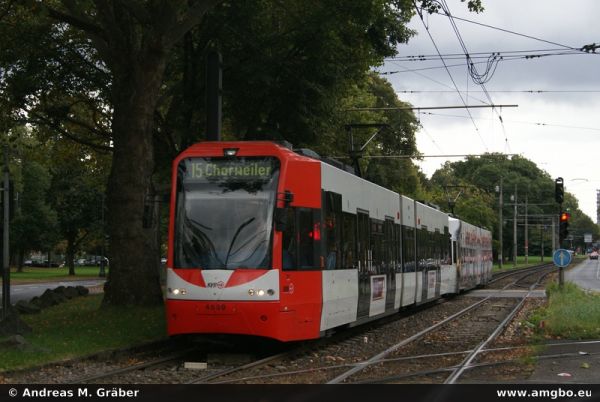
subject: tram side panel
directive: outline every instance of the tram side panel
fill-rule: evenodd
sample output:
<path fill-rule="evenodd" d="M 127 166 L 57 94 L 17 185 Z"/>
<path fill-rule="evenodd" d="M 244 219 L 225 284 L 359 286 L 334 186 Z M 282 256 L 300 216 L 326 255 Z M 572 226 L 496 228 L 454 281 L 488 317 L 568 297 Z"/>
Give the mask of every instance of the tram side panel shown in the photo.
<path fill-rule="evenodd" d="M 278 194 L 282 195 L 287 192 L 293 194 L 293 199 L 284 211 L 287 215 L 284 231 L 275 231 L 274 259 L 280 262 L 281 273 L 279 286 L 281 295 L 279 312 L 280 330 L 279 337 L 287 340 L 318 338 L 320 333 L 320 319 L 323 293 L 322 282 L 322 269 L 324 265 L 324 258 L 321 247 L 321 208 L 320 185 L 321 179 L 320 162 L 293 154 L 284 159 Z M 280 203 L 279 207 L 284 207 L 284 203 Z"/>
<path fill-rule="evenodd" d="M 417 268 L 419 272 L 417 277 L 420 281 L 421 289 L 417 288 L 417 292 L 422 292 L 422 302 L 429 301 L 440 297 L 442 293 L 442 288 L 447 288 L 453 271 L 452 267 L 448 265 L 450 252 L 448 215 L 432 207 L 417 202 L 415 203 L 417 213 L 416 220 L 417 242 Z"/>
<path fill-rule="evenodd" d="M 467 290 L 486 283 L 491 276 L 492 263 L 491 232 L 463 221 L 457 221 L 456 226 L 456 237 L 457 265 L 460 290 Z"/>
<path fill-rule="evenodd" d="M 399 237 L 400 227 L 398 194 L 324 163 L 320 166 L 322 170 L 322 188 L 325 201 L 324 217 L 325 245 L 327 258 L 323 275 L 323 308 L 321 318 L 321 331 L 341 325 L 348 324 L 355 325 L 372 319 L 380 315 L 394 313 L 400 306 L 400 292 L 401 287 L 400 262 Z M 330 255 L 335 255 L 335 264 L 331 263 Z"/>

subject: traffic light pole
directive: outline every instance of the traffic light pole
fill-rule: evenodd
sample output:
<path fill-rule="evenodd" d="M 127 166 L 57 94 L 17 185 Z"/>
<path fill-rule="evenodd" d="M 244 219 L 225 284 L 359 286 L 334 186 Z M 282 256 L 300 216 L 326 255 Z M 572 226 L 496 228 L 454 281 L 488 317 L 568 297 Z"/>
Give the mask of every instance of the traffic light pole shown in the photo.
<path fill-rule="evenodd" d="M 558 177 L 555 181 L 555 200 L 559 205 L 559 224 L 558 224 L 559 240 L 558 249 L 561 249 L 565 234 L 565 230 L 563 228 L 563 211 L 562 206 L 564 199 L 564 181 L 562 177 Z M 564 283 L 564 271 L 562 266 L 559 266 L 559 286 L 562 290 Z"/>
<path fill-rule="evenodd" d="M 559 204 L 559 241 L 558 248 L 562 248 L 563 238 L 563 231 L 562 231 L 560 226 L 562 225 L 561 219 L 563 211 L 562 208 L 562 204 L 563 203 Z M 564 270 L 562 266 L 559 266 L 559 288 L 562 289 L 564 285 Z"/>

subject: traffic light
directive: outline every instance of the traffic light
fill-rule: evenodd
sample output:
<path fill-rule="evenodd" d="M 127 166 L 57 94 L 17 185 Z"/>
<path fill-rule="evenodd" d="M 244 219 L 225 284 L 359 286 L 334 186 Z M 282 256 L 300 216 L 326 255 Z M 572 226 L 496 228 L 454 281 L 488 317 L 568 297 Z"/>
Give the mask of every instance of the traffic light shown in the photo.
<path fill-rule="evenodd" d="M 564 184 L 563 179 L 564 178 L 560 177 L 555 180 L 555 199 L 557 203 L 562 204 L 564 200 Z"/>
<path fill-rule="evenodd" d="M 560 242 L 561 242 L 567 237 L 569 224 L 570 214 L 567 212 L 561 212 L 559 222 L 559 238 Z"/>

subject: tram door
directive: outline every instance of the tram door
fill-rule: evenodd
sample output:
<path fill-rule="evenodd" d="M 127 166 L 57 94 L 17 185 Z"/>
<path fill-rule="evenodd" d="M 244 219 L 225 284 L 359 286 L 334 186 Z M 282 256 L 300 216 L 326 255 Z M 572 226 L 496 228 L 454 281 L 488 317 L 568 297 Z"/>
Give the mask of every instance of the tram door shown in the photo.
<path fill-rule="evenodd" d="M 357 242 L 358 264 L 358 305 L 357 318 L 369 317 L 370 299 L 370 269 L 371 265 L 370 234 L 370 221 L 368 212 L 357 211 Z"/>

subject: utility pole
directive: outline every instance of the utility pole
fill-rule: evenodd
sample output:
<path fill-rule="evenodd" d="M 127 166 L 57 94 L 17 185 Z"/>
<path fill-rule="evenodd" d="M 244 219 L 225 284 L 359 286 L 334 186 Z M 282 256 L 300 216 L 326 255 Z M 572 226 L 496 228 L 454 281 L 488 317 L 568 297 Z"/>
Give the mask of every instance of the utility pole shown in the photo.
<path fill-rule="evenodd" d="M 10 277 L 9 254 L 9 222 L 10 218 L 9 203 L 10 196 L 9 191 L 9 181 L 10 181 L 8 164 L 9 160 L 8 155 L 8 148 L 6 145 L 3 150 L 4 158 L 4 169 L 3 192 L 3 220 L 2 269 L 2 314 L 0 317 L 0 321 L 8 317 L 10 305 Z"/>
<path fill-rule="evenodd" d="M 541 224 L 540 226 L 541 252 L 541 262 L 545 261 L 544 260 L 544 238 L 545 224 Z"/>
<path fill-rule="evenodd" d="M 515 183 L 514 200 L 514 209 L 513 230 L 513 266 L 516 267 L 517 263 L 517 209 L 518 211 L 517 202 L 517 186 Z"/>
<path fill-rule="evenodd" d="M 496 188 L 499 193 L 499 209 L 498 228 L 499 248 L 498 252 L 499 268 L 502 269 L 503 267 L 503 179 L 501 176 L 500 181 L 500 185 Z"/>
<path fill-rule="evenodd" d="M 528 264 L 528 212 L 528 194 L 526 194 L 525 201 L 525 228 L 524 226 L 525 231 L 524 236 L 525 240 L 524 244 L 525 258 L 525 264 Z"/>

